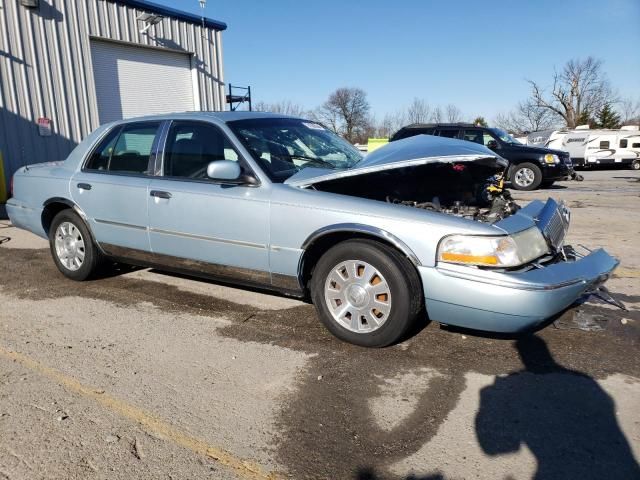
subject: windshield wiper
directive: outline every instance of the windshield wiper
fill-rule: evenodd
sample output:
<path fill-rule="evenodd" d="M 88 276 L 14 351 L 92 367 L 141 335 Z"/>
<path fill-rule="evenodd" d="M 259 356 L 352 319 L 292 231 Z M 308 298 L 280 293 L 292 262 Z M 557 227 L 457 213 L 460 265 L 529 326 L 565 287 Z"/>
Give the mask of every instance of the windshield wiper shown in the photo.
<path fill-rule="evenodd" d="M 327 161 L 323 160 L 319 158 L 310 157 L 302 155 L 294 154 L 290 154 L 289 157 L 294 158 L 302 159 L 303 160 L 307 160 L 308 163 L 315 163 L 329 167 L 331 169 L 336 169 L 335 165 Z"/>

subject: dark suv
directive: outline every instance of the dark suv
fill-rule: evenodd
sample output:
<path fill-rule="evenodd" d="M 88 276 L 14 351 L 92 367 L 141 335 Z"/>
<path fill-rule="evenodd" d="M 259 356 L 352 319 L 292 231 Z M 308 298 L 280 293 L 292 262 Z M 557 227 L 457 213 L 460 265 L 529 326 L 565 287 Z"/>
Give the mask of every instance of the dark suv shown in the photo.
<path fill-rule="evenodd" d="M 573 169 L 570 157 L 566 152 L 544 148 L 527 146 L 520 143 L 503 130 L 496 128 L 483 127 L 465 123 L 445 124 L 414 124 L 403 127 L 391 137 L 390 142 L 421 134 L 425 134 L 464 140 L 483 144 L 510 162 L 507 178 L 511 183 L 513 188 L 520 190 L 534 190 L 541 185 L 547 187 L 551 185 L 556 181 L 570 178 L 573 174 Z"/>

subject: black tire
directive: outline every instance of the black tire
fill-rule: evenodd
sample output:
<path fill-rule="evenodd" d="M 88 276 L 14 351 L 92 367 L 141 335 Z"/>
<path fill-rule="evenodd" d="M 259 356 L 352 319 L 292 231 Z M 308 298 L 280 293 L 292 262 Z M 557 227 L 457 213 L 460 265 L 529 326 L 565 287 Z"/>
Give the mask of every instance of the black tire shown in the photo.
<path fill-rule="evenodd" d="M 326 252 L 320 259 L 314 269 L 310 283 L 312 300 L 317 310 L 320 319 L 331 333 L 343 341 L 366 347 L 384 347 L 401 340 L 414 324 L 418 315 L 423 312 L 423 294 L 420 280 L 416 270 L 406 257 L 393 248 L 373 240 L 361 239 L 359 240 L 349 240 L 338 244 Z M 376 329 L 370 332 L 357 333 L 342 326 L 332 315 L 325 299 L 325 284 L 329 275 L 339 263 L 348 260 L 362 261 L 371 265 L 383 276 L 389 288 L 391 297 L 389 313 L 385 321 Z"/>
<path fill-rule="evenodd" d="M 533 163 L 528 162 L 524 162 L 513 167 L 510 177 L 511 184 L 514 189 L 529 191 L 537 189 L 540 185 L 542 181 L 542 173 L 540 167 L 539 167 Z M 534 174 L 531 183 L 520 182 L 517 178 L 520 174 L 525 174 L 527 169 Z"/>
<path fill-rule="evenodd" d="M 640 170 L 640 159 L 635 159 L 631 164 L 631 169 L 634 170 Z"/>
<path fill-rule="evenodd" d="M 51 253 L 55 264 L 62 274 L 73 280 L 82 281 L 91 277 L 96 271 L 102 259 L 100 252 L 96 247 L 92 237 L 86 225 L 77 213 L 70 209 L 65 209 L 57 214 L 52 221 L 49 231 L 49 240 Z M 56 236 L 60 225 L 66 223 L 74 226 L 76 230 L 72 231 L 73 235 L 67 236 L 83 241 L 84 247 L 77 247 L 77 251 L 83 251 L 84 257 L 80 265 L 73 269 L 63 263 L 64 259 L 58 252 L 56 246 Z"/>

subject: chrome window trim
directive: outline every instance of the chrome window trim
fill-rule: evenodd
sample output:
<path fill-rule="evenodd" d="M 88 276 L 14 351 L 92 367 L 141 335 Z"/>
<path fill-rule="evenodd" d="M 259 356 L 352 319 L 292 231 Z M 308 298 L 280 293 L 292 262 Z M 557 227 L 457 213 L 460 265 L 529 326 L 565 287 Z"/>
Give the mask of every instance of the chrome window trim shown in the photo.
<path fill-rule="evenodd" d="M 166 127 L 158 144 L 158 153 L 156 156 L 156 168 L 154 174 L 155 177 L 167 180 L 176 181 L 201 183 L 251 187 L 254 188 L 262 185 L 260 178 L 242 153 L 238 149 L 236 145 L 225 131 L 217 124 L 209 121 L 203 120 L 171 119 L 166 122 Z M 165 176 L 164 172 L 165 158 L 167 150 L 168 138 L 168 133 L 175 122 L 202 124 L 217 129 L 232 148 L 238 157 L 238 162 L 243 170 L 244 170 L 256 179 L 258 183 L 251 185 L 238 184 L 237 182 L 208 179 L 193 179 L 185 177 Z M 159 166 L 157 162 L 158 157 L 160 159 Z"/>
<path fill-rule="evenodd" d="M 108 129 L 100 136 L 92 146 L 88 154 L 86 154 L 81 164 L 80 171 L 84 173 L 93 173 L 107 175 L 149 178 L 153 176 L 153 172 L 149 171 L 149 167 L 153 161 L 154 165 L 157 155 L 160 135 L 166 120 L 147 120 L 145 121 L 135 121 L 119 123 Z M 147 173 L 140 173 L 116 171 L 87 169 L 86 165 L 102 142 L 107 136 L 117 129 L 120 130 L 116 138 L 116 143 L 125 128 L 132 125 L 143 124 L 148 124 L 151 123 L 159 123 L 151 149 L 147 166 Z"/>

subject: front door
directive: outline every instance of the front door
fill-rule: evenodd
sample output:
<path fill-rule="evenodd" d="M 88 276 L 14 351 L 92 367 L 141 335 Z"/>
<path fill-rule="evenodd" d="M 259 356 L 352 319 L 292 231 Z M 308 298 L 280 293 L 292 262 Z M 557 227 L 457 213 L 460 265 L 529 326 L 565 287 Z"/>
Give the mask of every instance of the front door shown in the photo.
<path fill-rule="evenodd" d="M 96 240 L 107 253 L 118 256 L 135 256 L 136 252 L 149 252 L 147 205 L 148 189 L 150 178 L 150 166 L 154 161 L 154 154 L 161 122 L 135 122 L 116 127 L 108 133 L 90 155 L 82 169 L 73 176 L 70 187 L 72 198 L 85 214 Z"/>
<path fill-rule="evenodd" d="M 248 169 L 223 132 L 213 124 L 196 121 L 173 121 L 168 132 L 163 157 L 162 176 L 154 177 L 150 182 L 148 200 L 150 246 L 158 262 L 187 270 L 199 270 L 204 273 L 258 283 L 270 283 L 268 259 L 269 227 L 269 189 L 265 186 L 249 186 L 214 181 L 207 177 L 207 166 L 213 160 L 230 160 L 240 162 L 243 169 Z"/>

